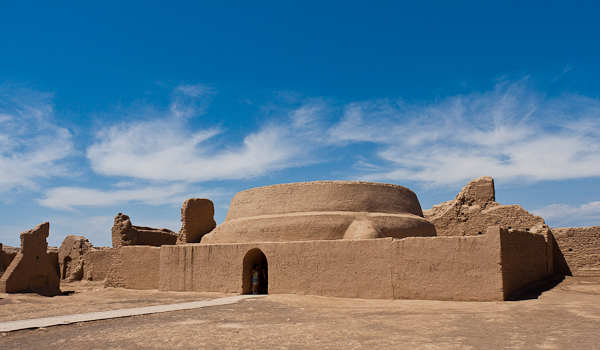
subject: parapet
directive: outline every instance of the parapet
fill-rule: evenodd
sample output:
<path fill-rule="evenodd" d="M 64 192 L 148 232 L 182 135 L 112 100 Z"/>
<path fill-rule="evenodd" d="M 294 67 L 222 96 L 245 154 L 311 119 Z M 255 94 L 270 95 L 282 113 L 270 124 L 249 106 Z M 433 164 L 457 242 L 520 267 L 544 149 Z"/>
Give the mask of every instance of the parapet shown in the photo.
<path fill-rule="evenodd" d="M 237 193 L 233 198 L 224 223 L 201 239 L 202 244 L 224 243 L 301 241 L 314 240 L 351 239 L 363 239 L 389 237 L 400 238 L 415 236 L 436 236 L 435 226 L 424 218 L 420 204 L 414 192 L 405 187 L 391 184 L 351 181 L 319 181 L 276 185 L 255 188 Z"/>

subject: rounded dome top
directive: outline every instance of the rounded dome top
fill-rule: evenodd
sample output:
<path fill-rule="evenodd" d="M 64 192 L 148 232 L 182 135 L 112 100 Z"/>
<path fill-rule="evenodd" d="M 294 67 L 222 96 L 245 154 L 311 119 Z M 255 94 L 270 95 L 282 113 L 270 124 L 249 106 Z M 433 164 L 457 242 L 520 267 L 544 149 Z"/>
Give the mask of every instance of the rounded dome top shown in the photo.
<path fill-rule="evenodd" d="M 408 213 L 423 217 L 423 213 L 415 193 L 406 187 L 390 184 L 356 181 L 317 181 L 282 184 L 260 187 L 238 192 L 233 198 L 225 221 L 246 217 L 307 212 L 323 212 L 338 211 L 384 213 Z"/>

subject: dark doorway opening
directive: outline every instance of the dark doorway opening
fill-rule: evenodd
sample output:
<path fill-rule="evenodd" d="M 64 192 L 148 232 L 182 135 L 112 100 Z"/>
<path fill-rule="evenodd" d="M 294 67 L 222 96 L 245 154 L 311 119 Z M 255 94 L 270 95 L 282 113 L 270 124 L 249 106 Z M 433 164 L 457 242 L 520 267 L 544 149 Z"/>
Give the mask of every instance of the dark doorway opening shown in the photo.
<path fill-rule="evenodd" d="M 252 280 L 253 269 L 257 268 L 259 285 L 258 283 L 258 294 L 268 294 L 268 263 L 265 254 L 259 249 L 255 248 L 248 251 L 245 256 L 243 262 L 243 281 L 242 290 L 243 294 L 252 294 L 253 290 L 253 284 Z"/>

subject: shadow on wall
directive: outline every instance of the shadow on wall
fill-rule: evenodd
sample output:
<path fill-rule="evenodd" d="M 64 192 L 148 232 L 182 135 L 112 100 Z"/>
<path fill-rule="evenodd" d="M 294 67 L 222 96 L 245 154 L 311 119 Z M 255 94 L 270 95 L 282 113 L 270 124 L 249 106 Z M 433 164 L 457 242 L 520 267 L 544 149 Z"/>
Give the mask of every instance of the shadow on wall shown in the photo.
<path fill-rule="evenodd" d="M 563 253 L 557 243 L 555 239 L 552 240 L 553 245 L 552 250 L 553 254 L 554 274 L 558 275 L 567 276 L 573 276 L 571 269 L 570 269 Z"/>
<path fill-rule="evenodd" d="M 268 264 L 266 256 L 259 248 L 255 248 L 248 251 L 244 257 L 243 262 L 243 275 L 242 294 L 252 294 L 252 270 L 255 265 L 258 265 L 259 271 L 259 294 L 268 294 Z"/>

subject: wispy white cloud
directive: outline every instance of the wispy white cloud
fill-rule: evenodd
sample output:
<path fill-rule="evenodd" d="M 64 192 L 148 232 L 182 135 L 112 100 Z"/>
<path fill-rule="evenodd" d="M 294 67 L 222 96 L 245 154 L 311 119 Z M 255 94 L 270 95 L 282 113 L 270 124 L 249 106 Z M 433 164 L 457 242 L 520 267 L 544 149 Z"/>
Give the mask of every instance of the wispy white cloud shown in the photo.
<path fill-rule="evenodd" d="M 226 136 L 226 131 L 218 128 L 190 131 L 186 120 L 179 117 L 183 114 L 171 111 L 159 119 L 123 123 L 102 129 L 96 136 L 96 142 L 87 149 L 87 156 L 95 172 L 107 176 L 122 176 L 145 180 L 198 182 L 212 180 L 237 179 L 256 177 L 271 171 L 305 164 L 315 161 L 310 155 L 310 151 L 316 149 L 323 138 L 324 130 L 316 120 L 323 117 L 326 106 L 316 101 L 312 101 L 289 113 L 285 120 L 269 124 L 243 138 L 242 142 L 234 140 L 224 144 L 216 140 Z M 191 112 L 193 103 L 183 107 L 178 105 L 177 110 L 186 110 L 186 115 L 200 115 L 201 111 Z"/>
<path fill-rule="evenodd" d="M 268 115 L 275 118 L 239 139 L 233 139 L 223 127 L 192 128 L 192 120 L 206 113 L 214 91 L 202 85 L 184 86 L 175 89 L 171 106 L 166 111 L 146 106 L 132 109 L 127 121 L 105 126 L 97 132 L 95 140 L 88 146 L 86 154 L 95 173 L 121 182 L 110 189 L 72 187 L 61 187 L 47 190 L 39 203 L 49 207 L 65 209 L 88 206 L 105 206 L 127 202 L 136 202 L 150 204 L 181 203 L 192 184 L 213 180 L 233 180 L 263 176 L 277 170 L 325 161 L 324 152 L 333 149 L 342 154 L 353 144 L 354 169 L 346 169 L 348 179 L 399 182 L 409 180 L 432 186 L 459 184 L 483 175 L 489 175 L 502 182 L 557 180 L 600 176 L 600 100 L 578 95 L 566 95 L 550 98 L 530 87 L 526 80 L 498 83 L 492 91 L 453 96 L 432 102 L 408 103 L 401 100 L 375 100 L 349 103 L 341 107 L 322 99 L 308 99 L 299 95 L 283 94 L 297 106 L 285 110 L 275 105 L 268 107 Z M 333 116 L 340 111 L 344 114 L 336 123 Z"/>
<path fill-rule="evenodd" d="M 340 145 L 348 143 L 369 142 L 378 146 L 376 153 L 370 156 L 362 154 L 371 163 L 386 169 L 373 168 L 372 172 L 363 172 L 362 179 L 378 181 L 391 181 L 410 180 L 433 185 L 440 185 L 461 183 L 482 175 L 489 175 L 507 182 L 525 180 L 533 181 L 552 180 L 600 176 L 600 100 L 576 95 L 565 95 L 549 99 L 529 87 L 525 81 L 500 83 L 490 92 L 454 96 L 435 102 L 419 104 L 410 104 L 402 101 L 382 100 L 353 103 L 346 106 L 343 119 L 329 130 L 330 139 Z M 360 159 L 356 165 L 364 170 L 364 159 Z"/>
<path fill-rule="evenodd" d="M 52 123 L 54 114 L 51 94 L 38 93 L 21 87 L 10 85 L 0 86 L 0 193 L 15 189 L 32 188 L 37 188 L 37 180 L 66 174 L 66 169 L 60 161 L 74 153 L 70 132 L 66 129 Z"/>
<path fill-rule="evenodd" d="M 562 227 L 583 226 L 596 226 L 600 225 L 600 201 L 595 201 L 577 206 L 571 206 L 563 204 L 554 204 L 532 211 L 536 215 L 542 216 L 551 227 Z"/>
<path fill-rule="evenodd" d="M 188 185 L 180 183 L 151 186 L 128 186 L 128 189 L 111 189 L 107 190 L 90 188 L 74 187 L 59 187 L 48 190 L 45 194 L 45 198 L 39 199 L 36 201 L 43 206 L 56 209 L 73 210 L 77 207 L 101 207 L 112 206 L 127 203 L 139 203 L 151 205 L 181 205 L 186 198 L 196 197 L 213 198 L 222 196 L 222 191 L 218 190 L 204 190 L 192 189 Z"/>

